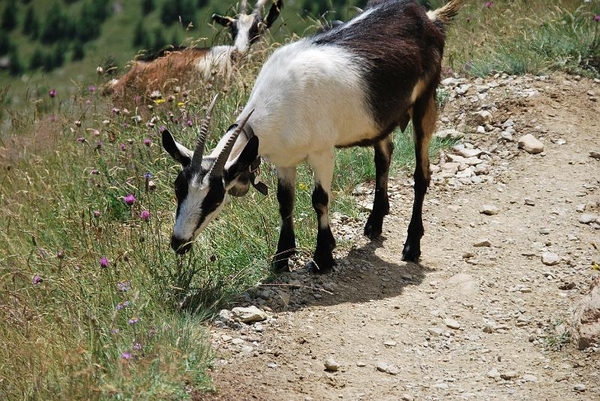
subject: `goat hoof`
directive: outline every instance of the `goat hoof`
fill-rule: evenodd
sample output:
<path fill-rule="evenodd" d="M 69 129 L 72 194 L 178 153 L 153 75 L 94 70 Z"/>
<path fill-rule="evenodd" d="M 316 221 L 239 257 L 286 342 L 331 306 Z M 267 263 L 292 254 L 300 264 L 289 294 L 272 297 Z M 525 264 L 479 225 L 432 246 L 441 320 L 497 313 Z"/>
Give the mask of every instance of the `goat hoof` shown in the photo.
<path fill-rule="evenodd" d="M 330 263 L 326 263 L 324 262 L 318 263 L 314 261 L 310 261 L 307 263 L 307 267 L 310 272 L 314 274 L 328 274 L 332 272 L 333 270 L 333 266 L 337 264 L 332 259 Z"/>
<path fill-rule="evenodd" d="M 272 270 L 276 273 L 290 272 L 289 265 L 287 257 L 286 259 L 281 259 L 275 260 L 275 258 L 272 262 Z"/>
<path fill-rule="evenodd" d="M 419 248 L 414 248 L 409 244 L 405 244 L 402 254 L 402 260 L 405 261 L 409 262 L 418 263 L 419 262 L 420 254 L 421 253 Z"/>
<path fill-rule="evenodd" d="M 370 239 L 374 239 L 378 237 L 382 234 L 382 224 L 374 224 L 370 221 L 367 221 L 367 222 L 364 229 L 364 235 Z"/>

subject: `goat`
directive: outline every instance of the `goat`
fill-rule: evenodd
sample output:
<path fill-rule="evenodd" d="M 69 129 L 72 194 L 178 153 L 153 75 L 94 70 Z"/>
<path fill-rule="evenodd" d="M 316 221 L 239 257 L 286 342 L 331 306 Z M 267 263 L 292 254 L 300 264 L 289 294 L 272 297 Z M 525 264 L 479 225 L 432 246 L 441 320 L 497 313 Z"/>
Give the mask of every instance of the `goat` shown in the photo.
<path fill-rule="evenodd" d="M 204 82 L 208 82 L 214 77 L 230 78 L 238 62 L 248 53 L 250 46 L 258 40 L 262 32 L 269 28 L 277 18 L 283 6 L 283 0 L 259 0 L 251 14 L 247 14 L 247 1 L 243 0 L 240 5 L 240 13 L 234 18 L 217 14 L 212 14 L 212 21 L 230 29 L 234 41 L 233 45 L 222 45 L 209 48 L 187 47 L 166 48 L 153 55 L 139 58 L 135 61 L 128 72 L 118 80 L 113 80 L 103 89 L 103 94 L 112 95 L 116 99 L 123 99 L 128 95 L 134 95 L 143 94 L 148 96 L 156 90 L 161 91 L 166 86 L 181 85 L 191 79 L 198 78 Z M 262 18 L 265 6 L 269 1 L 273 2 L 266 17 Z"/>
<path fill-rule="evenodd" d="M 462 7 L 462 0 L 452 0 L 439 9 L 427 12 L 412 0 L 376 0 L 368 3 L 364 12 L 344 24 L 279 48 L 267 60 L 258 76 L 248 101 L 238 118 L 209 155 L 203 156 L 204 146 L 211 106 L 194 152 L 176 142 L 167 130 L 162 131 L 163 148 L 184 167 L 174 183 L 178 205 L 170 246 L 178 253 L 187 252 L 196 236 L 222 209 L 229 196 L 244 195 L 254 180 L 254 170 L 261 156 L 277 166 L 277 189 L 281 226 L 276 255 L 272 258 L 275 271 L 288 270 L 288 260 L 294 254 L 296 247 L 292 213 L 294 208 L 296 165 L 307 160 L 313 171 L 315 184 L 311 202 L 317 214 L 318 228 L 316 248 L 309 266 L 315 273 L 328 273 L 335 264 L 332 253 L 336 243 L 331 231 L 328 213 L 334 164 L 334 149 L 355 146 L 373 146 L 376 171 L 374 204 L 363 231 L 366 236 L 376 239 L 382 232 L 383 217 L 390 212 L 387 187 L 393 144 L 390 134 L 398 126 L 403 132 L 411 119 L 413 124 L 416 162 L 414 174 L 414 200 L 407 238 L 402 253 L 402 260 L 417 262 L 421 254 L 420 241 L 423 235 L 422 206 L 430 180 L 428 149 L 437 118 L 435 93 L 440 80 L 446 26 Z"/>

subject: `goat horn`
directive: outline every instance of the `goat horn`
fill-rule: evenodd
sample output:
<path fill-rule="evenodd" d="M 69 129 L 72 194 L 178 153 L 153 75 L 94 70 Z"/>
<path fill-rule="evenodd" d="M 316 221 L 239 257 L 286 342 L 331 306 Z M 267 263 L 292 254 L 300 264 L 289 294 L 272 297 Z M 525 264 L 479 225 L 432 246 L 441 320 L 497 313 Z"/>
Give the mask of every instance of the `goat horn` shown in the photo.
<path fill-rule="evenodd" d="M 253 109 L 238 125 L 226 143 L 210 171 L 210 176 L 223 177 L 225 165 L 230 155 L 234 145 L 239 135 L 242 131 L 248 120 L 254 111 Z"/>
<path fill-rule="evenodd" d="M 246 14 L 247 12 L 247 0 L 242 0 L 240 4 L 240 14 Z"/>
<path fill-rule="evenodd" d="M 262 16 L 265 6 L 268 0 L 259 0 L 256 5 L 253 13 L 259 16 Z"/>
<path fill-rule="evenodd" d="M 204 146 L 207 138 L 208 132 L 208 128 L 210 123 L 212 112 L 217 100 L 219 95 L 217 94 L 213 99 L 207 110 L 205 117 L 201 125 L 200 131 L 197 144 L 194 153 L 191 163 L 191 171 L 199 171 L 202 161 L 204 150 Z"/>

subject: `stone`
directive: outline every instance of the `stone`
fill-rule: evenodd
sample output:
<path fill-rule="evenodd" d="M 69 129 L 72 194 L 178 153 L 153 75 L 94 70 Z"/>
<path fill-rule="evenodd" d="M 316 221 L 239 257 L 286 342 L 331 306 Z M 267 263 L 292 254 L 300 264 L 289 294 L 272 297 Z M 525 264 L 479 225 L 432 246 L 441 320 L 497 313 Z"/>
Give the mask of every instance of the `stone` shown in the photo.
<path fill-rule="evenodd" d="M 574 310 L 572 318 L 573 336 L 578 348 L 582 350 L 595 345 L 596 346 L 600 345 L 600 277 L 593 280 L 588 294 L 583 297 L 577 304 Z"/>
<path fill-rule="evenodd" d="M 325 369 L 325 370 L 331 372 L 335 372 L 339 370 L 340 366 L 335 360 L 333 357 L 329 357 L 329 359 L 328 357 L 324 363 Z"/>
<path fill-rule="evenodd" d="M 527 134 L 523 136 L 518 140 L 518 148 L 523 149 L 527 152 L 531 154 L 536 154 L 540 153 L 544 151 L 544 144 L 541 142 L 531 134 Z"/>
<path fill-rule="evenodd" d="M 543 264 L 550 266 L 557 265 L 560 261 L 560 257 L 556 254 L 552 252 L 543 252 L 541 256 L 541 260 Z"/>
<path fill-rule="evenodd" d="M 505 380 L 513 380 L 517 378 L 519 376 L 517 372 L 515 371 L 507 371 L 500 374 L 500 377 Z"/>
<path fill-rule="evenodd" d="M 479 212 L 485 215 L 494 215 L 498 214 L 500 210 L 499 209 L 497 206 L 491 205 L 489 205 L 485 204 L 487 205 L 482 205 Z"/>
<path fill-rule="evenodd" d="M 481 239 L 479 240 L 472 245 L 475 247 L 490 247 L 492 246 L 491 242 L 487 239 Z"/>
<path fill-rule="evenodd" d="M 450 318 L 446 318 L 445 320 L 444 318 L 444 324 L 448 327 L 456 330 L 460 328 L 461 326 L 459 322 L 455 320 Z"/>
<path fill-rule="evenodd" d="M 254 306 L 249 307 L 236 307 L 231 310 L 231 314 L 233 319 L 248 324 L 266 320 L 268 317 L 267 313 Z"/>
<path fill-rule="evenodd" d="M 581 214 L 579 217 L 578 221 L 583 224 L 589 224 L 598 220 L 598 216 L 597 216 L 590 214 Z"/>
<path fill-rule="evenodd" d="M 585 384 L 579 383 L 577 384 L 575 384 L 573 388 L 574 390 L 579 392 L 583 392 L 587 389 L 586 388 Z"/>

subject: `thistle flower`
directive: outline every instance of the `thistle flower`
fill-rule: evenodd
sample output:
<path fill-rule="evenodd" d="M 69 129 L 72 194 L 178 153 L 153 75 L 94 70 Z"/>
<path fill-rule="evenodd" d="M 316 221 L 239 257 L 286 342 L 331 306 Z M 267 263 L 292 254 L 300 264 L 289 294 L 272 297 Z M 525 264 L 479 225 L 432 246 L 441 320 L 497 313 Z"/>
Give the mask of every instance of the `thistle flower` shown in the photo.
<path fill-rule="evenodd" d="M 593 18 L 594 21 L 596 22 L 600 22 L 600 14 L 596 14 Z"/>
<path fill-rule="evenodd" d="M 127 194 L 123 199 L 126 204 L 130 206 L 134 204 L 136 200 L 136 198 L 134 194 Z"/>
<path fill-rule="evenodd" d="M 103 268 L 107 268 L 109 266 L 109 262 L 107 258 L 104 255 L 100 260 L 100 267 Z"/>
<path fill-rule="evenodd" d="M 493 2 L 492 1 L 488 1 L 485 3 L 485 7 L 487 8 L 491 8 L 493 4 Z"/>
<path fill-rule="evenodd" d="M 120 144 L 120 149 L 123 151 L 127 150 L 126 149 L 126 145 L 123 143 Z"/>
<path fill-rule="evenodd" d="M 95 218 L 99 218 L 101 214 L 102 213 L 98 210 L 94 210 L 93 213 L 93 214 Z"/>
<path fill-rule="evenodd" d="M 33 285 L 37 285 L 41 282 L 43 281 L 40 275 L 36 274 L 32 279 L 32 281 Z"/>
<path fill-rule="evenodd" d="M 150 138 L 145 138 L 143 142 L 144 144 L 145 145 L 149 147 L 151 145 L 152 141 Z"/>
<path fill-rule="evenodd" d="M 91 94 L 95 93 L 96 89 L 97 89 L 94 85 L 90 85 L 88 88 L 88 90 Z"/>
<path fill-rule="evenodd" d="M 50 94 L 48 95 L 52 98 L 56 97 L 57 93 L 55 89 L 51 89 L 48 94 Z"/>
<path fill-rule="evenodd" d="M 150 212 L 147 210 L 142 210 L 140 214 L 140 218 L 144 221 L 149 221 L 150 217 Z"/>

